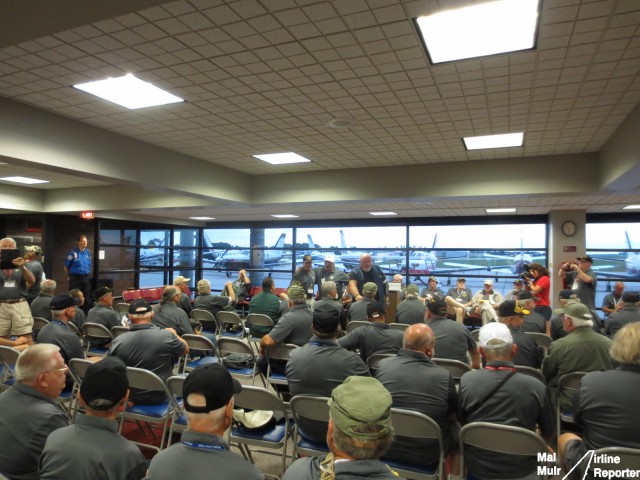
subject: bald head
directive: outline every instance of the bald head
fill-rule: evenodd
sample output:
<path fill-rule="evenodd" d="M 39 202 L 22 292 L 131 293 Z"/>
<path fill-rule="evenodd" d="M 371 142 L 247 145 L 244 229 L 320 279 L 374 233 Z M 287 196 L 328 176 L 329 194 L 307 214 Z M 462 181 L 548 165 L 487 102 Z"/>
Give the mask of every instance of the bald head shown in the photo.
<path fill-rule="evenodd" d="M 359 265 L 362 270 L 368 273 L 371 269 L 372 263 L 372 258 L 370 254 L 369 253 L 365 253 L 360 256 L 359 263 Z"/>
<path fill-rule="evenodd" d="M 427 349 L 432 349 L 435 342 L 435 336 L 431 328 L 426 324 L 422 323 L 418 323 L 409 326 L 404 332 L 403 343 L 403 348 L 409 350 L 413 350 L 427 353 Z"/>

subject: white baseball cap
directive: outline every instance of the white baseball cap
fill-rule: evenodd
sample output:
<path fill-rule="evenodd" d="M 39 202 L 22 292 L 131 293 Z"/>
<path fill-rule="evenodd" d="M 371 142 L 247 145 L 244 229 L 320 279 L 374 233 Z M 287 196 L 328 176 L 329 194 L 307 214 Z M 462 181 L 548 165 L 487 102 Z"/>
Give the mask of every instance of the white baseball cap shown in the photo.
<path fill-rule="evenodd" d="M 492 280 L 491 279 L 487 279 L 484 281 L 484 285 L 488 285 L 493 286 L 494 284 Z"/>
<path fill-rule="evenodd" d="M 328 255 L 324 257 L 324 260 L 325 262 L 328 261 L 332 263 L 335 263 L 335 257 L 332 255 Z"/>
<path fill-rule="evenodd" d="M 501 346 L 500 344 L 493 344 L 489 345 L 489 341 L 494 340 L 501 340 L 506 344 L 512 344 L 513 340 L 512 336 L 506 324 L 495 322 L 491 322 L 481 328 L 479 334 L 479 342 L 481 347 L 490 349 Z"/>

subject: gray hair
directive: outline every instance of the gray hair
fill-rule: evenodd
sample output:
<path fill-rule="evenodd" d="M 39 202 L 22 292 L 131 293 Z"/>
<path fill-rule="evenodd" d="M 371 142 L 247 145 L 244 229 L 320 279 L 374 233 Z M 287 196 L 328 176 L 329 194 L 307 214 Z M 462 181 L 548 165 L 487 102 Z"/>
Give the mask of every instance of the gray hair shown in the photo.
<path fill-rule="evenodd" d="M 381 438 L 370 440 L 365 440 L 353 437 L 344 432 L 334 423 L 332 437 L 335 448 L 344 452 L 350 457 L 356 460 L 377 459 L 383 455 L 392 443 L 393 439 L 393 429 L 389 427 L 389 432 Z M 365 424 L 352 427 L 354 429 L 358 429 L 362 433 L 377 433 L 384 427 L 380 425 L 370 425 Z"/>
<path fill-rule="evenodd" d="M 321 298 L 329 298 L 331 297 L 331 293 L 335 290 L 337 290 L 336 283 L 333 281 L 327 281 L 321 285 Z"/>
<path fill-rule="evenodd" d="M 40 287 L 41 292 L 43 293 L 52 294 L 55 292 L 57 285 L 56 281 L 52 279 L 42 280 Z"/>
<path fill-rule="evenodd" d="M 571 320 L 573 326 L 577 328 L 589 327 L 593 327 L 593 320 L 591 319 L 583 319 L 581 318 L 573 317 L 565 313 L 563 317 L 568 318 Z"/>
<path fill-rule="evenodd" d="M 202 279 L 197 282 L 197 291 L 199 295 L 209 294 L 211 291 L 211 285 L 209 280 L 207 279 Z"/>
<path fill-rule="evenodd" d="M 512 343 L 508 343 L 501 339 L 494 338 L 489 340 L 485 346 L 481 346 L 487 356 L 504 358 L 505 357 L 511 356 Z"/>
<path fill-rule="evenodd" d="M 46 343 L 40 344 L 36 344 L 22 351 L 19 356 L 16 363 L 15 377 L 17 382 L 33 382 L 43 373 L 51 370 L 55 367 L 56 361 L 53 355 L 61 350 L 57 345 Z"/>
<path fill-rule="evenodd" d="M 17 246 L 16 242 L 13 238 L 9 237 L 5 237 L 5 238 L 0 239 L 0 248 L 4 243 L 5 245 L 4 249 L 5 248 L 17 248 Z"/>
<path fill-rule="evenodd" d="M 213 427 L 220 425 L 224 418 L 226 407 L 226 405 L 206 413 L 196 413 L 185 411 L 187 420 L 189 426 L 193 423 L 204 423 Z M 197 393 L 190 393 L 186 400 L 191 405 L 197 407 L 206 406 L 206 400 L 203 394 Z M 233 399 L 231 399 L 232 403 Z"/>
<path fill-rule="evenodd" d="M 167 286 L 163 291 L 161 299 L 161 303 L 163 304 L 169 302 L 173 302 L 173 296 L 174 298 L 177 294 L 181 293 L 181 291 L 178 287 L 174 286 Z"/>
<path fill-rule="evenodd" d="M 612 345 L 610 349 L 610 354 L 612 359 L 621 364 L 640 365 L 640 322 L 634 322 L 626 325 L 620 330 L 614 336 Z"/>

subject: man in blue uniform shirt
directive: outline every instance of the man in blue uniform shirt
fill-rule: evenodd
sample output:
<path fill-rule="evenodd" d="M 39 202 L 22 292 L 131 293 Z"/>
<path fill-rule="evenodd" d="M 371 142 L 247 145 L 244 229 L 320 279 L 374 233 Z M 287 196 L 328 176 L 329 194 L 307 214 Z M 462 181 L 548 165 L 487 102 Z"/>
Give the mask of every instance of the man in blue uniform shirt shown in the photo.
<path fill-rule="evenodd" d="M 85 298 L 90 298 L 91 289 L 90 276 L 92 269 L 92 260 L 91 253 L 87 247 L 87 238 L 84 234 L 77 237 L 77 247 L 73 248 L 67 255 L 65 262 L 64 269 L 68 276 L 69 286 L 69 290 L 76 288 L 80 289 L 83 293 Z M 91 306 L 85 304 L 84 309 L 86 313 Z"/>

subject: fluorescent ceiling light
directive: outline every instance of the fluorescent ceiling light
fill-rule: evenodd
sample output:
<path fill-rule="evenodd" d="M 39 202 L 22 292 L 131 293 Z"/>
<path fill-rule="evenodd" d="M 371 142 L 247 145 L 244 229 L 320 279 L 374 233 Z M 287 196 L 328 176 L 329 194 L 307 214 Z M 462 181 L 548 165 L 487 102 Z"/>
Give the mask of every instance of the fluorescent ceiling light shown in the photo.
<path fill-rule="evenodd" d="M 291 214 L 272 214 L 271 216 L 275 218 L 299 218 L 299 216 Z"/>
<path fill-rule="evenodd" d="M 310 162 L 310 160 L 297 154 L 293 152 L 286 152 L 282 153 L 268 154 L 257 155 L 253 155 L 253 157 L 257 158 L 273 165 L 277 165 L 299 163 L 303 163 Z"/>
<path fill-rule="evenodd" d="M 379 211 L 377 212 L 369 212 L 370 215 L 377 216 L 393 216 L 398 214 L 396 212 L 384 211 Z"/>
<path fill-rule="evenodd" d="M 485 213 L 512 213 L 516 212 L 516 208 L 487 208 Z"/>
<path fill-rule="evenodd" d="M 445 62 L 491 55 L 508 52 L 530 49 L 534 46 L 539 0 L 500 0 L 442 12 L 415 19 L 433 64 Z"/>
<path fill-rule="evenodd" d="M 513 147 L 518 147 L 523 145 L 523 132 L 516 133 L 502 134 L 470 137 L 462 137 L 467 149 L 468 150 Z"/>
<path fill-rule="evenodd" d="M 622 208 L 626 210 L 629 209 L 629 210 L 632 209 L 640 209 L 640 205 L 629 205 Z"/>
<path fill-rule="evenodd" d="M 215 218 L 214 217 L 200 216 L 197 216 L 193 217 L 189 217 L 190 219 L 197 220 L 215 220 Z"/>
<path fill-rule="evenodd" d="M 32 184 L 39 184 L 50 183 L 49 181 L 45 180 L 35 179 L 26 177 L 18 176 L 9 176 L 11 177 L 6 177 L 0 178 L 0 180 L 18 183 L 27 184 L 31 185 Z"/>
<path fill-rule="evenodd" d="M 79 89 L 130 109 L 136 109 L 160 105 L 183 102 L 184 100 L 161 89 L 130 74 L 125 75 L 125 76 L 80 84 L 74 85 L 74 88 Z"/>

